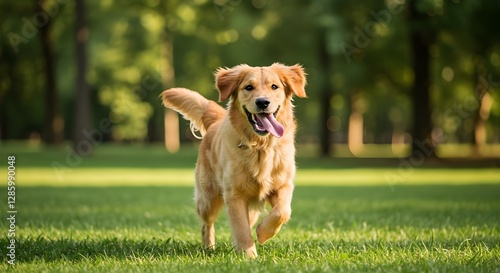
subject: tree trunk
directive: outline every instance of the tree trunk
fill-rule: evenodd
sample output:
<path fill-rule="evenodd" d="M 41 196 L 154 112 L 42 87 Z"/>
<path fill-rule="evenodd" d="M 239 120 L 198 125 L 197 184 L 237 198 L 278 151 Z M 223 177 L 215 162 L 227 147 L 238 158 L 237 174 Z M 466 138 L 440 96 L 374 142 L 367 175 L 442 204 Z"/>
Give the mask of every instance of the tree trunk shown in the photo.
<path fill-rule="evenodd" d="M 478 106 L 475 113 L 474 118 L 474 129 L 473 133 L 474 147 L 473 151 L 475 156 L 481 156 L 481 146 L 485 145 L 487 141 L 487 137 L 486 124 L 490 114 L 493 103 L 493 100 L 490 93 L 488 92 L 489 84 L 487 80 L 478 73 L 478 74 L 475 92 L 476 97 L 478 102 Z M 476 71 L 480 71 L 477 68 Z"/>
<path fill-rule="evenodd" d="M 163 87 L 163 82 L 160 74 L 155 70 L 149 70 L 147 74 L 143 77 L 142 88 L 144 88 L 145 100 L 151 104 L 153 108 L 153 112 L 152 115 L 148 121 L 147 128 L 147 132 L 148 136 L 147 141 L 153 143 L 161 142 L 164 141 L 164 110 L 165 108 L 160 101 L 158 96 Z M 162 65 L 163 58 L 158 62 Z"/>
<path fill-rule="evenodd" d="M 76 84 L 74 125 L 73 146 L 76 153 L 80 155 L 88 155 L 92 153 L 94 140 L 88 138 L 91 126 L 90 91 L 86 78 L 87 64 L 87 59 L 85 45 L 88 38 L 88 30 L 85 17 L 86 15 L 84 0 L 76 0 L 75 4 L 76 24 Z"/>
<path fill-rule="evenodd" d="M 364 143 L 364 139 L 363 135 L 364 131 L 364 122 L 362 105 L 363 105 L 362 99 L 360 95 L 357 91 L 353 91 L 353 93 L 351 96 L 351 107 L 349 119 L 348 132 L 348 145 L 349 149 L 353 155 L 357 156 L 362 152 Z"/>
<path fill-rule="evenodd" d="M 172 88 L 175 84 L 175 75 L 173 57 L 174 57 L 173 50 L 173 32 L 166 28 L 165 28 L 163 44 L 162 45 L 162 58 L 164 61 L 161 78 L 162 76 L 163 85 L 165 89 Z M 165 107 L 164 117 L 165 139 L 165 147 L 170 153 L 174 153 L 178 151 L 180 147 L 179 119 L 179 115 L 174 111 Z"/>
<path fill-rule="evenodd" d="M 7 66 L 6 74 L 7 72 L 6 78 L 11 79 L 11 84 L 8 88 L 6 93 L 3 97 L 3 100 L 0 100 L 0 134 L 1 140 L 6 140 L 12 138 L 17 138 L 20 136 L 16 135 L 8 134 L 9 130 L 15 122 L 11 117 L 13 115 L 20 114 L 21 110 L 15 105 L 20 105 L 23 95 L 23 88 L 19 87 L 22 81 L 16 72 L 18 64 L 16 66 L 16 59 L 11 55 L 4 54 L 0 54 L 0 62 Z"/>
<path fill-rule="evenodd" d="M 42 53 L 45 64 L 46 89 L 45 94 L 45 109 L 44 126 L 43 139 L 48 144 L 60 144 L 63 139 L 63 128 L 64 124 L 63 119 L 60 113 L 59 97 L 58 96 L 55 70 L 55 66 L 51 36 L 51 18 L 49 16 L 46 23 L 40 27 L 40 34 L 42 49 Z M 44 12 L 42 6 L 47 1 L 36 1 L 37 12 Z"/>
<path fill-rule="evenodd" d="M 153 114 L 148 123 L 148 142 L 160 142 L 164 140 L 164 107 L 158 100 L 157 96 L 155 96 L 154 100 L 152 99 L 149 100 L 153 107 Z"/>
<path fill-rule="evenodd" d="M 321 84 L 320 107 L 320 152 L 321 156 L 328 157 L 332 154 L 332 149 L 330 141 L 331 133 L 327 125 L 329 119 L 332 115 L 331 107 L 330 102 L 333 95 L 333 91 L 329 79 L 331 71 L 330 59 L 331 59 L 327 49 L 327 29 L 321 31 L 319 39 L 319 59 L 322 73 L 324 74 L 320 77 L 323 79 Z"/>
<path fill-rule="evenodd" d="M 433 128 L 431 116 L 430 88 L 430 59 L 429 50 L 434 38 L 429 27 L 426 26 L 428 18 L 429 17 L 416 9 L 416 1 L 411 1 L 409 5 L 410 19 L 411 28 L 410 33 L 411 53 L 413 61 L 414 81 L 411 93 L 413 112 L 413 125 L 412 134 L 413 140 L 412 145 L 411 156 L 418 154 L 422 157 L 435 157 L 435 144 L 432 139 L 432 130 Z"/>

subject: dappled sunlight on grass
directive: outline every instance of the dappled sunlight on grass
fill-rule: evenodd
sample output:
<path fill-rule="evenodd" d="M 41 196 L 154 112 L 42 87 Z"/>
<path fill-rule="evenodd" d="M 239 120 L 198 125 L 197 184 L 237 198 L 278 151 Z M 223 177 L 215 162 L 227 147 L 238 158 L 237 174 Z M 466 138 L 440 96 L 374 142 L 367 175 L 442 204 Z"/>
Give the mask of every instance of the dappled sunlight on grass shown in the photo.
<path fill-rule="evenodd" d="M 408 170 L 393 168 L 370 168 L 354 169 L 298 169 L 295 181 L 297 185 L 383 185 L 390 187 L 407 184 L 484 184 L 499 183 L 500 169 L 462 169 L 454 170 L 432 169 L 420 169 Z M 172 169 L 166 168 L 162 169 L 134 168 L 78 168 L 72 169 L 34 168 L 24 167 L 17 173 L 19 186 L 28 186 L 44 185 L 51 186 L 147 186 L 173 185 L 194 186 L 194 169 Z"/>
<path fill-rule="evenodd" d="M 175 185 L 194 185 L 194 171 L 187 169 L 152 169 L 130 168 L 96 168 L 74 169 L 63 171 L 50 168 L 26 168 L 18 173 L 18 182 L 20 186 L 33 186 L 37 185 L 56 186 L 103 186 L 134 186 Z"/>
<path fill-rule="evenodd" d="M 66 148 L 51 149 L 44 147 L 36 147 L 24 146 L 20 143 L 16 143 L 12 146 L 3 147 L 7 153 L 16 155 L 18 172 L 17 173 L 19 186 L 28 186 L 44 185 L 51 186 L 150 186 L 173 185 L 194 186 L 194 171 L 197 153 L 197 146 L 184 147 L 176 154 L 168 154 L 161 145 L 106 145 L 97 147 L 93 155 L 79 158 L 69 153 Z M 362 159 L 334 159 L 310 157 L 307 152 L 313 150 L 310 146 L 305 150 L 301 150 L 302 156 L 298 156 L 298 169 L 295 181 L 296 185 L 384 185 L 392 189 L 397 185 L 412 184 L 483 184 L 500 183 L 500 169 L 492 167 L 451 169 L 426 164 L 429 168 L 418 168 L 400 160 L 392 160 L 384 159 L 367 161 Z"/>
<path fill-rule="evenodd" d="M 411 169 L 413 170 L 394 168 L 362 168 L 360 169 L 310 169 L 298 170 L 295 182 L 298 185 L 385 185 L 392 187 L 401 184 L 465 184 L 500 183 L 500 169 L 460 169 L 456 170 L 430 169 Z"/>

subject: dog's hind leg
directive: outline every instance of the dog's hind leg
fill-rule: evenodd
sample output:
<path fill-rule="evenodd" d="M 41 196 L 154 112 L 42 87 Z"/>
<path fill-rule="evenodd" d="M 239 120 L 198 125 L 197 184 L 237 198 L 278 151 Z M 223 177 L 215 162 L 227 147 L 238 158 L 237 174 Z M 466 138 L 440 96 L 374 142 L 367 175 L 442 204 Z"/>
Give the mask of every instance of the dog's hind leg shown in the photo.
<path fill-rule="evenodd" d="M 215 234 L 214 223 L 217 217 L 217 215 L 224 203 L 222 198 L 220 195 L 209 197 L 201 195 L 196 196 L 197 210 L 198 214 L 202 221 L 201 227 L 202 241 L 204 247 L 211 248 L 215 248 Z"/>
<path fill-rule="evenodd" d="M 250 208 L 249 211 L 249 224 L 251 229 L 254 225 L 255 225 L 259 218 L 260 214 L 260 209 L 256 208 Z"/>
<path fill-rule="evenodd" d="M 202 221 L 201 225 L 202 243 L 204 247 L 211 248 L 215 248 L 215 234 L 214 223 L 220 210 L 224 204 L 220 191 L 209 172 L 207 172 L 205 166 L 198 163 L 195 172 L 196 181 L 195 188 L 195 200 L 198 214 Z"/>

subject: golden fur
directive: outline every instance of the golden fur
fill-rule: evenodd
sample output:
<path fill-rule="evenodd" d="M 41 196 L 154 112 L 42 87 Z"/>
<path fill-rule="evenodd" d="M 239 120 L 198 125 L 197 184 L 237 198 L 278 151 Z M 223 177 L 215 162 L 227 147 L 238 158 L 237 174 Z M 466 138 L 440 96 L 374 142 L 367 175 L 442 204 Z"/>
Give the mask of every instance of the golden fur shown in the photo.
<path fill-rule="evenodd" d="M 198 214 L 202 221 L 202 240 L 205 247 L 213 248 L 215 244 L 214 223 L 221 207 L 226 204 L 236 250 L 244 252 L 250 257 L 258 256 L 251 231 L 267 201 L 273 208 L 256 228 L 258 242 L 263 243 L 273 237 L 290 218 L 295 168 L 295 154 L 294 139 L 296 126 L 293 114 L 292 96 L 305 97 L 305 73 L 300 65 L 288 66 L 277 63 L 267 67 L 251 67 L 247 65 L 239 65 L 232 68 L 220 68 L 216 73 L 216 85 L 219 91 L 219 101 L 229 100 L 227 110 L 212 101 L 206 99 L 198 93 L 184 88 L 174 88 L 164 91 L 161 95 L 164 105 L 179 112 L 197 128 L 203 137 L 199 150 L 195 173 L 195 198 Z M 276 133 L 256 132 L 247 114 L 257 120 L 257 115 L 272 116 L 285 128 L 281 136 L 279 125 Z M 269 105 L 259 107 L 257 100 L 267 99 Z"/>

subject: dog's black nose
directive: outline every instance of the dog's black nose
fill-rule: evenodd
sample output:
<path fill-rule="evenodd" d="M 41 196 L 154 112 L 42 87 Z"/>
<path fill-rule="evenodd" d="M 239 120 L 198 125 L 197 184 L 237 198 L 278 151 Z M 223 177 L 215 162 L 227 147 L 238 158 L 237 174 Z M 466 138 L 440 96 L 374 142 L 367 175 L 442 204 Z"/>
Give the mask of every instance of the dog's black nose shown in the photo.
<path fill-rule="evenodd" d="M 257 98 L 255 101 L 256 106 L 260 109 L 263 110 L 264 110 L 269 106 L 270 102 L 270 100 L 269 99 L 264 97 L 265 98 Z"/>

